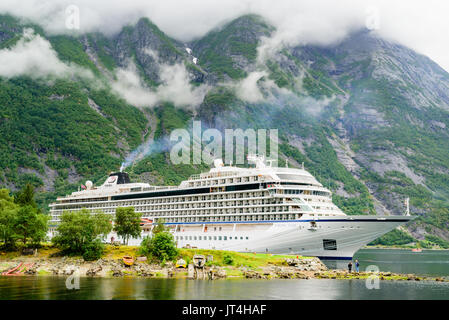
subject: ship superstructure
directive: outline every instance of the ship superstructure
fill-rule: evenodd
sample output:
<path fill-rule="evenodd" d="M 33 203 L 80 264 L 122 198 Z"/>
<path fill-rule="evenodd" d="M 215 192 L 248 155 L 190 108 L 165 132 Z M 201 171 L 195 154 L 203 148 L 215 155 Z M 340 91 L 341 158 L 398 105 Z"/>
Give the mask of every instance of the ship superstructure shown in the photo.
<path fill-rule="evenodd" d="M 353 254 L 361 247 L 389 231 L 414 218 L 409 216 L 374 216 L 370 215 L 348 216 L 339 209 L 332 201 L 332 193 L 315 179 L 305 168 L 274 167 L 266 164 L 263 157 L 251 156 L 247 159 L 254 165 L 250 169 L 233 166 L 225 166 L 220 159 L 214 160 L 214 167 L 208 172 L 192 176 L 177 186 L 154 186 L 144 183 L 131 183 L 126 172 L 111 173 L 103 185 L 95 188 L 91 182 L 86 183 L 87 190 L 75 192 L 68 196 L 58 198 L 56 202 L 50 205 L 53 228 L 50 232 L 55 233 L 55 226 L 59 223 L 61 214 L 65 211 L 76 211 L 84 208 L 94 212 L 103 212 L 113 215 L 118 207 L 133 207 L 143 215 L 142 238 L 132 240 L 130 244 L 138 244 L 144 236 L 150 235 L 155 223 L 164 222 L 170 229 L 179 247 L 186 247 L 280 254 L 297 254 L 340 259 L 352 258 Z"/>

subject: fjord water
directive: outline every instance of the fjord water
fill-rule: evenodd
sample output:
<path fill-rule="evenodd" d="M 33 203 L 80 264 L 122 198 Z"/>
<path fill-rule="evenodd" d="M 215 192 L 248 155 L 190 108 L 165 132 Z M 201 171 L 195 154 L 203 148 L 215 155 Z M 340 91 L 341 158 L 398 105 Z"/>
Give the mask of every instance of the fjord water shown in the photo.
<path fill-rule="evenodd" d="M 365 270 L 368 265 L 375 265 L 379 267 L 380 271 L 390 271 L 396 273 L 407 274 L 412 273 L 417 275 L 434 276 L 449 276 L 449 250 L 424 250 L 418 253 L 410 250 L 374 249 L 364 249 L 358 251 L 354 257 L 354 259 L 358 259 L 361 264 L 361 270 Z"/>
<path fill-rule="evenodd" d="M 220 299 L 357 299 L 449 299 L 449 283 L 413 281 L 381 281 L 378 289 L 368 289 L 364 280 L 330 280 L 326 279 L 296 280 L 221 280 L 211 281 L 203 280 L 165 279 L 98 278 L 81 278 L 79 290 L 68 290 L 65 285 L 66 277 L 0 277 L 0 299 L 55 299 L 59 300 L 74 299 L 147 299 L 155 300 L 166 299 Z M 449 251 L 425 251 L 411 255 L 405 250 L 360 250 L 355 257 L 361 262 L 362 269 L 369 265 L 377 265 L 381 271 L 387 271 L 411 273 L 439 276 L 449 276 Z"/>
<path fill-rule="evenodd" d="M 381 271 L 387 271 L 404 274 L 413 274 L 425 276 L 449 276 L 449 250 L 424 250 L 418 253 L 403 249 L 362 249 L 357 252 L 353 258 L 354 262 L 357 259 L 360 263 L 360 271 L 364 271 L 371 266 L 375 266 Z M 349 261 L 341 261 L 325 260 L 323 261 L 330 269 L 346 269 Z"/>

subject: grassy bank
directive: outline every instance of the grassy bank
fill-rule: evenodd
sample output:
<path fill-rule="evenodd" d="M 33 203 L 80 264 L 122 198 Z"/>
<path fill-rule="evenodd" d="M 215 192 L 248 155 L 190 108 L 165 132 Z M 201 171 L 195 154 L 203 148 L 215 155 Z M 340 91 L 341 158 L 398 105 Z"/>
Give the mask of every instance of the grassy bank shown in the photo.
<path fill-rule="evenodd" d="M 139 246 L 120 246 L 106 245 L 104 253 L 100 260 L 89 262 L 84 261 L 81 256 L 64 257 L 58 249 L 48 244 L 39 248 L 36 255 L 22 255 L 21 251 L 5 252 L 0 252 L 0 272 L 12 269 L 20 263 L 34 265 L 34 271 L 23 274 L 43 276 L 48 275 L 57 275 L 68 276 L 78 269 L 82 276 L 113 277 L 138 277 L 171 278 L 180 279 L 189 277 L 187 268 L 175 268 L 174 262 L 136 261 L 132 267 L 125 267 L 122 260 L 123 256 L 129 256 L 138 257 Z M 209 260 L 204 268 L 206 278 L 212 273 L 220 278 L 236 279 L 240 278 L 263 279 L 335 279 L 339 280 L 358 279 L 366 279 L 374 275 L 370 273 L 349 273 L 345 270 L 328 270 L 317 258 L 298 256 L 245 253 L 216 250 L 194 249 L 180 249 L 178 259 L 184 259 L 188 265 L 192 262 L 194 255 L 198 254 L 203 255 Z M 449 281 L 447 278 L 427 277 L 421 277 L 410 274 L 396 274 L 389 272 L 382 272 L 378 274 L 380 280 L 397 280 L 420 281 L 424 280 L 439 281 Z M 296 260 L 296 265 L 290 265 L 291 260 Z"/>
<path fill-rule="evenodd" d="M 231 265 L 236 266 L 245 266 L 251 268 L 258 268 L 263 266 L 276 265 L 283 265 L 286 259 L 296 258 L 297 256 L 287 255 L 258 254 L 252 253 L 244 253 L 228 251 L 216 250 L 194 249 L 180 249 L 180 255 L 188 264 L 196 253 L 205 256 L 211 255 L 213 258 L 209 265 L 222 266 L 227 266 Z M 298 256 L 301 259 L 311 259 L 307 257 Z"/>
<path fill-rule="evenodd" d="M 194 255 L 212 256 L 212 260 L 207 264 L 210 266 L 245 266 L 251 268 L 256 268 L 271 265 L 282 265 L 285 261 L 285 259 L 290 259 L 294 258 L 307 259 L 311 257 L 307 257 L 288 255 L 257 254 L 253 253 L 245 253 L 217 250 L 195 249 L 180 249 L 178 259 L 184 259 L 188 265 L 192 260 Z M 124 256 L 129 256 L 138 257 L 138 247 L 134 246 L 118 246 L 106 245 L 103 257 L 105 259 L 120 259 Z"/>
<path fill-rule="evenodd" d="M 123 246 L 105 245 L 105 250 L 100 260 L 87 262 L 80 256 L 65 256 L 56 248 L 46 243 L 33 255 L 22 255 L 20 250 L 9 252 L 0 252 L 0 272 L 10 270 L 21 263 L 33 266 L 31 271 L 24 274 L 43 275 L 66 275 L 76 269 L 80 271 L 82 275 L 93 275 L 105 277 L 116 276 L 132 276 L 183 278 L 188 278 L 187 269 L 174 267 L 176 261 L 168 261 L 160 262 L 147 259 L 146 261 L 137 260 L 132 267 L 125 267 L 121 258 L 125 256 L 139 257 L 139 246 Z M 207 258 L 205 269 L 223 275 L 218 277 L 237 278 L 251 277 L 268 279 L 277 277 L 278 272 L 282 278 L 285 272 L 291 277 L 296 277 L 294 267 L 287 265 L 287 259 L 296 259 L 301 262 L 306 271 L 315 271 L 322 270 L 322 264 L 318 259 L 309 257 L 234 252 L 217 250 L 189 249 L 180 249 L 177 259 L 183 259 L 187 265 L 192 264 L 194 255 L 202 255 Z"/>
<path fill-rule="evenodd" d="M 179 257 L 187 261 L 185 262 L 190 262 L 195 254 L 205 255 L 206 256 L 210 255 L 213 256 L 213 265 L 220 266 L 228 265 L 224 260 L 225 256 L 231 257 L 235 265 L 245 265 L 254 267 L 271 264 L 273 265 L 280 264 L 287 258 L 297 258 L 304 259 L 309 258 L 295 255 L 281 255 L 246 253 L 218 250 L 194 249 L 179 249 Z M 107 244 L 105 248 L 102 258 L 107 259 L 121 259 L 124 255 L 129 256 L 138 257 L 139 246 L 127 246 L 121 245 L 117 246 Z M 38 253 L 37 257 L 44 258 L 54 257 L 62 254 L 59 249 L 49 244 L 44 244 L 38 249 Z M 0 259 L 12 259 L 22 256 L 21 252 L 23 248 L 19 248 L 14 251 L 0 251 Z"/>

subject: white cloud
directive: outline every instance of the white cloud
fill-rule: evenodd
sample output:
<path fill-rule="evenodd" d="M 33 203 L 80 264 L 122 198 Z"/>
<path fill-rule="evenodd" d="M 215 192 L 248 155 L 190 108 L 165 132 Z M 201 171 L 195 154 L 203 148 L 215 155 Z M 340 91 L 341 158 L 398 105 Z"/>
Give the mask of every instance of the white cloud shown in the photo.
<path fill-rule="evenodd" d="M 27 75 L 33 78 L 45 78 L 49 76 L 64 77 L 76 76 L 83 77 L 93 78 L 93 74 L 89 71 L 72 64 L 67 64 L 59 60 L 56 53 L 53 49 L 50 43 L 39 35 L 35 34 L 32 29 L 25 29 L 22 37 L 13 47 L 0 50 L 0 76 L 8 78 Z"/>
<path fill-rule="evenodd" d="M 140 107 L 154 106 L 158 101 L 156 93 L 152 91 L 143 84 L 138 74 L 134 65 L 130 64 L 127 69 L 120 68 L 116 70 L 116 80 L 112 82 L 112 89 L 122 97 L 129 103 L 135 106 Z"/>
<path fill-rule="evenodd" d="M 264 100 L 264 96 L 259 88 L 259 84 L 258 83 L 261 78 L 268 76 L 268 73 L 265 71 L 256 71 L 249 73 L 247 77 L 233 85 L 236 91 L 237 97 L 243 100 L 253 103 L 260 102 Z"/>
<path fill-rule="evenodd" d="M 267 17 L 277 28 L 276 36 L 271 40 L 266 40 L 265 47 L 268 51 L 282 43 L 293 44 L 306 43 L 327 44 L 343 39 L 352 28 L 364 26 L 372 16 L 368 8 L 378 8 L 380 25 L 378 32 L 382 35 L 411 47 L 416 50 L 429 56 L 449 71 L 449 42 L 446 35 L 449 28 L 449 20 L 446 16 L 449 9 L 449 2 L 442 0 L 365 0 L 279 0 L 274 3 L 270 0 L 191 0 L 187 1 L 177 0 L 130 0 L 125 2 L 120 0 L 20 0 L 1 0 L 0 5 L 0 13 L 8 13 L 30 19 L 42 25 L 47 31 L 55 33 L 72 33 L 65 26 L 67 16 L 65 12 L 66 7 L 73 4 L 80 8 L 80 32 L 101 31 L 111 34 L 119 31 L 124 25 L 133 23 L 140 17 L 145 16 L 150 18 L 165 32 L 174 37 L 183 41 L 188 41 L 203 35 L 217 25 L 246 13 L 255 13 Z"/>
<path fill-rule="evenodd" d="M 159 65 L 161 84 L 155 89 L 149 88 L 144 84 L 139 76 L 136 68 L 134 64 L 130 63 L 126 69 L 120 68 L 116 70 L 116 80 L 112 82 L 112 88 L 129 103 L 138 107 L 152 107 L 163 101 L 169 101 L 173 103 L 177 106 L 195 109 L 203 101 L 204 97 L 209 89 L 206 85 L 195 87 L 190 84 L 189 76 L 188 72 L 183 64 L 168 65 L 162 64 Z"/>
<path fill-rule="evenodd" d="M 208 86 L 204 85 L 197 87 L 193 87 L 190 83 L 189 75 L 184 64 L 176 64 L 174 65 L 161 65 L 160 77 L 164 84 L 158 88 L 157 92 L 161 100 L 171 101 L 176 105 L 186 105 L 197 106 L 202 102 L 208 90 Z"/>

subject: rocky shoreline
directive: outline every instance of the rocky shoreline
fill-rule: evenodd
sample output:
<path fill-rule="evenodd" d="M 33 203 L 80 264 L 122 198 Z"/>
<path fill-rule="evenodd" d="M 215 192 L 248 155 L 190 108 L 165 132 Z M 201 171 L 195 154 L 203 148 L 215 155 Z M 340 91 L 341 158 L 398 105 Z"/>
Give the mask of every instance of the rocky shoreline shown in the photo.
<path fill-rule="evenodd" d="M 399 274 L 388 272 L 373 273 L 361 272 L 349 272 L 345 270 L 329 270 L 318 258 L 296 259 L 287 259 L 280 265 L 268 265 L 256 268 L 250 268 L 246 266 L 204 266 L 199 268 L 190 263 L 186 268 L 176 268 L 172 261 L 164 265 L 147 263 L 146 261 L 137 261 L 131 266 L 125 266 L 121 259 L 101 259 L 91 262 L 86 262 L 82 258 L 66 257 L 55 258 L 19 257 L 8 261 L 0 261 L 0 274 L 18 266 L 23 265 L 18 275 L 29 276 L 66 276 L 76 275 L 82 277 L 104 277 L 115 278 L 122 277 L 145 278 L 203 279 L 213 280 L 222 279 L 338 279 L 366 279 L 373 276 L 377 276 L 379 280 L 416 281 L 434 281 L 449 282 L 449 278 L 437 277 L 427 277 L 410 274 Z"/>
<path fill-rule="evenodd" d="M 75 273 L 82 277 L 124 277 L 122 276 L 135 277 L 172 278 L 203 279 L 215 279 L 234 278 L 238 277 L 245 278 L 263 279 L 276 278 L 308 278 L 311 276 L 304 274 L 327 270 L 326 266 L 317 258 L 303 259 L 287 259 L 285 266 L 270 265 L 254 269 L 244 266 L 218 266 L 214 265 L 198 268 L 191 263 L 185 268 L 175 268 L 174 264 L 170 262 L 163 266 L 159 264 L 152 264 L 145 261 L 137 261 L 131 266 L 125 266 L 121 259 L 101 259 L 91 262 L 87 262 L 80 258 L 63 257 L 46 259 L 30 257 L 14 258 L 9 261 L 0 261 L 0 273 L 10 270 L 21 264 L 29 267 L 20 274 L 25 275 L 38 275 L 69 276 Z"/>

